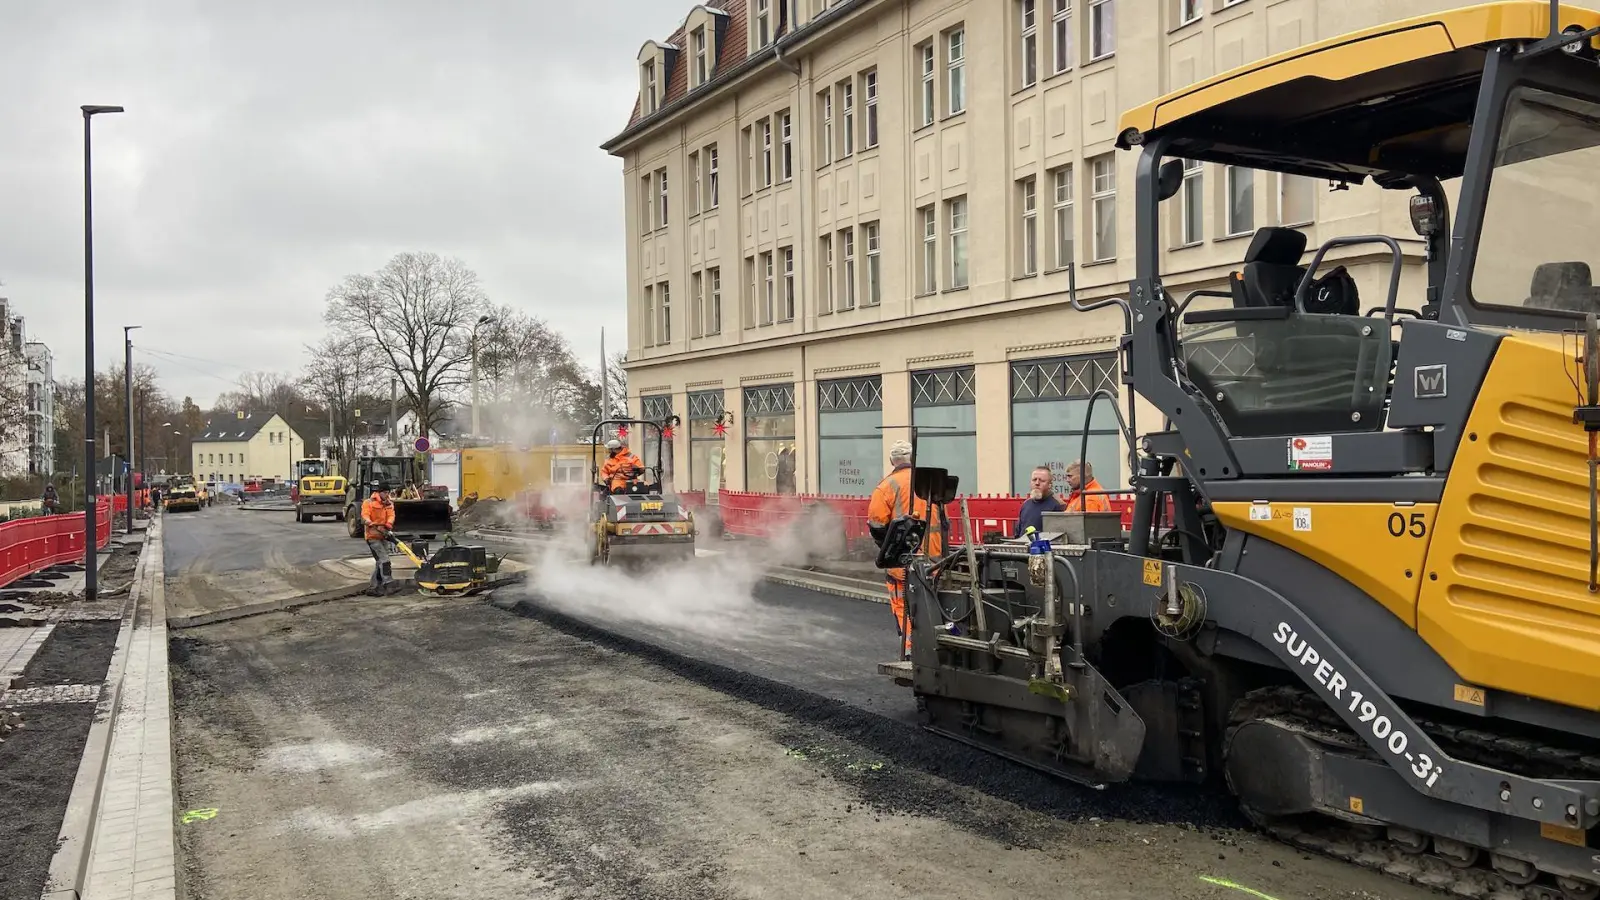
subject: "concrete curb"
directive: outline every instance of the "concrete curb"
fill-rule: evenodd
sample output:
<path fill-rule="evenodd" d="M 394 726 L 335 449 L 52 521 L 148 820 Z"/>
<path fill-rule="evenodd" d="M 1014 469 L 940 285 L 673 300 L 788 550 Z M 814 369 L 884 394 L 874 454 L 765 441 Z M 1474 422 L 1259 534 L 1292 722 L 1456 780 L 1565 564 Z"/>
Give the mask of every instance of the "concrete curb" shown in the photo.
<path fill-rule="evenodd" d="M 159 579 L 163 563 L 159 549 L 161 545 L 159 519 L 150 519 L 147 523 L 144 541 L 131 586 L 123 607 L 122 621 L 104 684 L 105 688 L 98 702 L 60 829 L 58 847 L 51 861 L 42 896 L 43 900 L 75 900 L 82 896 L 88 874 L 90 855 L 105 775 L 109 766 L 113 724 L 121 706 L 122 686 L 139 603 L 146 591 L 154 588 L 152 574 Z"/>

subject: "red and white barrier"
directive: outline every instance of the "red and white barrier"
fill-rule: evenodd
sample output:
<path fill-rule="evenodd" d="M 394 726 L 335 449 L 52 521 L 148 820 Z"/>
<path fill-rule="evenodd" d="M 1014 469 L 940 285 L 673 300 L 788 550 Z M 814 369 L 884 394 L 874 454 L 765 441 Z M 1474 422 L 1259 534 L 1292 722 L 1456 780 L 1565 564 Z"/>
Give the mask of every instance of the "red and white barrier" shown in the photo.
<path fill-rule="evenodd" d="M 0 524 L 0 587 L 59 563 L 82 561 L 85 551 L 85 515 L 81 513 L 41 516 Z M 102 497 L 97 501 L 96 548 L 103 548 L 109 543 L 112 527 L 113 502 Z M 126 497 L 118 497 L 122 509 L 126 510 Z"/>

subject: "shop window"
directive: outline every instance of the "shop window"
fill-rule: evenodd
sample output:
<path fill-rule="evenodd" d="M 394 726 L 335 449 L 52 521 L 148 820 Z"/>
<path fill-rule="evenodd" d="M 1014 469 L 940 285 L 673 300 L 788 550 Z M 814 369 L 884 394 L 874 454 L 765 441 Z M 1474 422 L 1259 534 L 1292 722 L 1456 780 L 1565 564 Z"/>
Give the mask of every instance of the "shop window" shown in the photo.
<path fill-rule="evenodd" d="M 1118 397 L 1118 364 L 1114 354 L 1016 361 L 1011 364 L 1013 493 L 1027 493 L 1031 469 L 1044 464 L 1054 473 L 1057 493 L 1066 495 L 1066 469 L 1082 452 L 1083 429 L 1092 393 L 1103 389 Z M 1127 452 L 1120 437 L 1112 399 L 1103 397 L 1096 402 L 1089 430 L 1087 458 L 1099 483 L 1108 490 L 1123 486 L 1122 461 Z"/>
<path fill-rule="evenodd" d="M 966 495 L 977 491 L 977 465 L 975 385 L 975 369 L 968 367 L 912 372 L 912 424 L 918 428 L 916 447 L 916 465 L 945 469 L 959 479 L 958 491 Z"/>
<path fill-rule="evenodd" d="M 880 375 L 854 378 L 818 381 L 818 427 L 820 466 L 819 489 L 820 493 L 868 496 L 883 476 L 886 461 L 882 433 L 882 392 Z"/>
<path fill-rule="evenodd" d="M 745 437 L 746 490 L 754 492 L 797 494 L 797 454 L 794 392 L 792 383 L 745 388 L 743 392 L 743 421 Z"/>
<path fill-rule="evenodd" d="M 706 491 L 708 501 L 727 488 L 725 478 L 726 448 L 725 430 L 727 425 L 724 407 L 724 392 L 720 390 L 693 392 L 688 395 L 688 421 L 690 441 L 691 467 L 687 489 Z"/>

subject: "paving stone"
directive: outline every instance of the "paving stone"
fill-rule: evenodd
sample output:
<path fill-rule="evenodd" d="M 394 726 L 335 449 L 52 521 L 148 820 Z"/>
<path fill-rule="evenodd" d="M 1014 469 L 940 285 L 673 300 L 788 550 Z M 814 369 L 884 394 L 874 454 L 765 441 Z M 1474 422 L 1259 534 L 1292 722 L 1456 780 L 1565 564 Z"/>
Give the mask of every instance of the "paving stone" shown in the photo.
<path fill-rule="evenodd" d="M 90 703 L 98 701 L 104 685 L 98 684 L 87 685 L 81 684 L 45 686 L 0 692 L 0 708 L 43 703 Z"/>

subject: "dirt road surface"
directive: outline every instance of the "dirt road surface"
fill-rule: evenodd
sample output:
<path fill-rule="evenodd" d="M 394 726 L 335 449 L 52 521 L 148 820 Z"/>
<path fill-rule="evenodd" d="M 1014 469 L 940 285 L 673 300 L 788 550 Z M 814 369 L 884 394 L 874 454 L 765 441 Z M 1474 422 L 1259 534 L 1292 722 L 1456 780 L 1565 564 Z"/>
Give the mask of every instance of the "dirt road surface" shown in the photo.
<path fill-rule="evenodd" d="M 187 630 L 173 639 L 174 688 L 182 841 L 189 898 L 579 898 L 1055 898 L 1217 900 L 1250 896 L 1209 878 L 1245 886 L 1277 900 L 1434 897 L 1356 868 L 1315 860 L 1238 831 L 1064 818 L 1035 812 L 896 761 L 827 730 L 700 685 L 651 663 L 472 599 L 412 598 L 352 601 Z"/>

